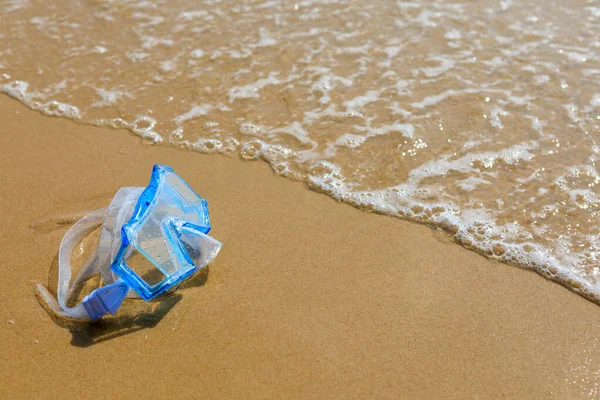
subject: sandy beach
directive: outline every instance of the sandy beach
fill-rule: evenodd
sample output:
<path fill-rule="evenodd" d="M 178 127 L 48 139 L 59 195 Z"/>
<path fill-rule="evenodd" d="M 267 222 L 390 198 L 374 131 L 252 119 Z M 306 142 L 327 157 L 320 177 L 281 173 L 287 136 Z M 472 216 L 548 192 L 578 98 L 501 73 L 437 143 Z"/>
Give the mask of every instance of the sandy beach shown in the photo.
<path fill-rule="evenodd" d="M 40 115 L 4 95 L 0 97 L 1 207 L 2 212 L 0 320 L 2 368 L 0 391 L 1 398 L 156 398 L 161 397 L 202 398 L 592 398 L 598 395 L 600 353 L 596 331 L 600 326 L 599 306 L 534 273 L 488 260 L 449 242 L 444 236 L 425 226 L 360 211 L 307 189 L 303 184 L 275 176 L 264 162 L 250 162 L 145 144 L 125 131 L 98 128 Z M 36 281 L 55 291 L 57 246 L 69 225 L 67 215 L 78 215 L 108 203 L 119 186 L 145 186 L 154 163 L 169 164 L 209 202 L 214 228 L 211 235 L 223 242 L 223 250 L 207 271 L 175 294 L 153 303 L 129 300 L 120 312 L 108 320 L 74 327 L 55 322 L 39 304 L 34 291 Z"/>

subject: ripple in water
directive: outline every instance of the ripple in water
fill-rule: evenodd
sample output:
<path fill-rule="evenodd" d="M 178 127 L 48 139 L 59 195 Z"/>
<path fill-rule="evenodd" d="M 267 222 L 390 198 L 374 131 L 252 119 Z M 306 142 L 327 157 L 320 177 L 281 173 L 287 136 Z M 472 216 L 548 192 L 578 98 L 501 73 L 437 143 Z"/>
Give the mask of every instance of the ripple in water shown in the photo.
<path fill-rule="evenodd" d="M 467 2 L 312 1 L 211 1 L 149 2 L 89 0 L 65 8 L 46 2 L 12 0 L 0 6 L 0 90 L 45 113 L 99 125 L 126 128 L 148 140 L 202 152 L 236 154 L 247 160 L 265 159 L 276 173 L 306 182 L 312 188 L 366 210 L 423 222 L 446 230 L 458 243 L 488 256 L 534 270 L 596 301 L 600 300 L 599 242 L 600 178 L 596 165 L 600 152 L 600 8 L 585 0 L 556 1 L 551 8 L 541 0 L 521 4 L 510 0 Z"/>

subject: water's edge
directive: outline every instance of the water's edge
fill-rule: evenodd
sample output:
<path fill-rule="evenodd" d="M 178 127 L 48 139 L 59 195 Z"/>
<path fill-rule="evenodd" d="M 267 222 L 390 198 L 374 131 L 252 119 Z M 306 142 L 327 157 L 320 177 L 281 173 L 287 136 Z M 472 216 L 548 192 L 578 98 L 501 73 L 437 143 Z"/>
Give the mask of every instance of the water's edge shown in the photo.
<path fill-rule="evenodd" d="M 454 243 L 459 245 L 465 249 L 479 254 L 491 260 L 498 261 L 511 266 L 534 271 L 545 278 L 559 284 L 596 304 L 600 305 L 600 288 L 592 285 L 571 272 L 566 268 L 556 265 L 556 260 L 548 260 L 549 264 L 538 265 L 535 261 L 533 268 L 529 260 L 520 263 L 514 253 L 510 251 L 472 246 L 476 241 L 474 237 L 457 231 L 456 226 L 443 219 L 430 218 L 431 213 L 424 209 L 421 218 L 407 214 L 397 213 L 391 213 L 377 202 L 370 203 L 359 198 L 349 191 L 340 191 L 338 186 L 333 191 L 331 183 L 327 183 L 327 178 L 323 181 L 310 176 L 305 179 L 296 174 L 285 174 L 278 166 L 277 162 L 265 157 L 246 157 L 240 152 L 237 156 L 244 161 L 251 161 L 262 160 L 268 164 L 276 175 L 283 176 L 304 183 L 307 188 L 315 192 L 329 196 L 335 200 L 363 211 L 389 216 L 416 223 L 423 224 L 444 234 Z M 69 113 L 65 119 L 77 123 L 114 129 L 125 129 L 133 135 L 143 139 L 143 145 L 153 145 L 169 147 L 175 147 L 197 152 L 201 154 L 210 154 L 219 153 L 226 156 L 236 156 L 230 151 L 201 151 L 200 149 L 180 144 L 164 142 L 128 126 L 120 127 L 104 126 L 100 124 L 84 122 Z M 43 115 L 53 117 L 66 117 L 62 115 L 37 104 L 29 104 L 23 96 L 0 87 L 0 92 L 18 101 L 33 111 L 39 112 Z"/>

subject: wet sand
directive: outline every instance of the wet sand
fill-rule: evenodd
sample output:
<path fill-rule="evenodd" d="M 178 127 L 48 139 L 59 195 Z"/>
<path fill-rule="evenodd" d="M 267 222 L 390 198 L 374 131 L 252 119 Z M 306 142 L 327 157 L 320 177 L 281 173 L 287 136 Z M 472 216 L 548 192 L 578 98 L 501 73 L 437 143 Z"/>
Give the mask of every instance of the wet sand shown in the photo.
<path fill-rule="evenodd" d="M 2 367 L 0 394 L 1 398 L 105 398 L 164 397 L 199 398 L 575 398 L 596 397 L 600 376 L 597 332 L 600 325 L 600 307 L 534 273 L 488 260 L 451 243 L 428 227 L 364 212 L 337 202 L 298 183 L 274 175 L 265 163 L 243 161 L 144 144 L 124 131 L 97 128 L 39 115 L 4 95 L 0 99 L 0 201 L 1 211 L 0 260 L 4 268 L 0 280 L 0 323 Z M 104 322 L 74 327 L 57 324 L 39 304 L 33 288 L 38 281 L 54 290 L 57 248 L 68 226 L 61 222 L 61 215 L 79 213 L 107 204 L 120 186 L 145 186 L 154 163 L 169 164 L 209 202 L 214 227 L 212 234 L 224 243 L 223 250 L 207 272 L 170 297 L 153 304 L 129 301 L 116 316 Z"/>

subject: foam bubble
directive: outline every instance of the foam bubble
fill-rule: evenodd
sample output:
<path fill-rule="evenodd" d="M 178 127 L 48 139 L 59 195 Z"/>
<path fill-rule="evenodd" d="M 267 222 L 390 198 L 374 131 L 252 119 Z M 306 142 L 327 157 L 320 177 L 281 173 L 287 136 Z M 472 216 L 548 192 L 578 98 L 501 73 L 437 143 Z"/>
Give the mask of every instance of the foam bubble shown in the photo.
<path fill-rule="evenodd" d="M 154 143 L 159 143 L 163 141 L 162 136 L 153 130 L 153 129 L 156 124 L 156 120 L 148 116 L 143 115 L 138 117 L 130 124 L 127 125 L 132 131 L 134 133 L 145 139 L 149 140 Z"/>

